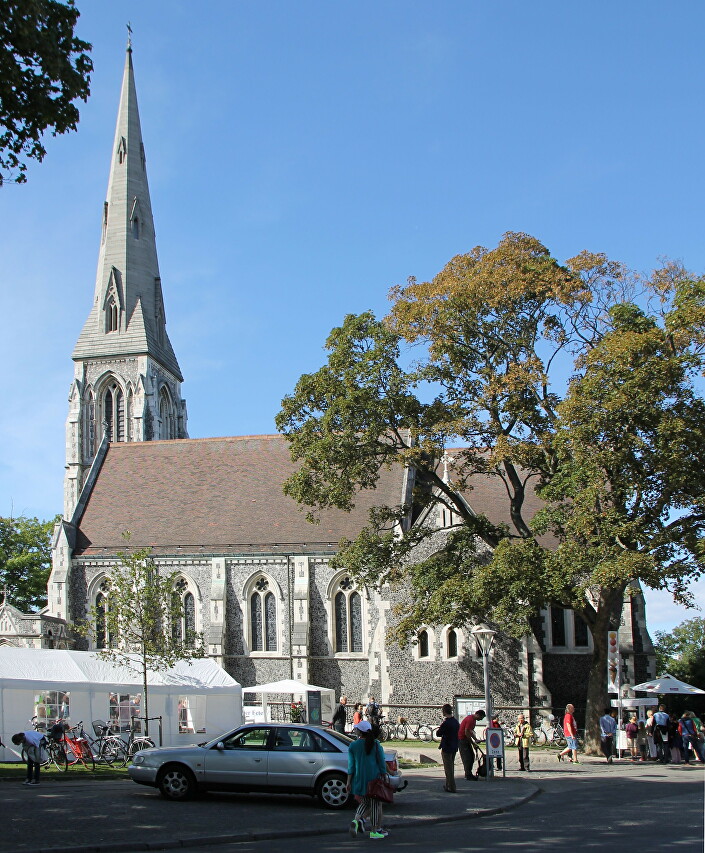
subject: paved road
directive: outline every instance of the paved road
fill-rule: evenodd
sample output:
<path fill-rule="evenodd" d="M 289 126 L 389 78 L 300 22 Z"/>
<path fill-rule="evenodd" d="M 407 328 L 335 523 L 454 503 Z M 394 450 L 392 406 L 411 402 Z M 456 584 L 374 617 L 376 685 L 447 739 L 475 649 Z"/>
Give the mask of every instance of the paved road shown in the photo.
<path fill-rule="evenodd" d="M 343 835 L 218 846 L 219 853 L 312 853 L 355 853 L 379 844 L 389 851 L 422 850 L 426 853 L 454 853 L 461 851 L 504 853 L 574 853 L 579 850 L 598 850 L 602 853 L 702 853 L 704 845 L 703 807 L 704 789 L 702 773 L 649 766 L 649 772 L 613 766 L 614 772 L 608 775 L 606 768 L 597 772 L 577 773 L 540 773 L 540 794 L 525 804 L 508 812 L 475 820 L 460 820 L 409 827 L 393 826 L 385 840 L 355 839 Z M 186 847 L 183 853 L 197 853 L 204 848 Z"/>
<path fill-rule="evenodd" d="M 347 831 L 352 812 L 326 812 L 308 797 L 215 794 L 183 804 L 164 801 L 157 792 L 128 781 L 90 782 L 75 774 L 59 781 L 44 780 L 36 789 L 5 780 L 0 785 L 0 852 L 26 853 L 39 850 L 126 851 L 175 848 L 203 852 L 205 843 L 219 851 L 266 853 L 273 851 L 352 850 L 374 842 L 397 848 L 422 845 L 429 851 L 484 850 L 497 847 L 574 852 L 578 848 L 596 846 L 621 852 L 662 849 L 666 838 L 675 851 L 702 851 L 703 768 L 664 767 L 654 764 L 609 766 L 590 758 L 578 768 L 559 764 L 551 754 L 542 761 L 537 755 L 532 774 L 509 773 L 507 778 L 485 783 L 460 781 L 457 796 L 442 792 L 441 770 L 432 767 L 407 772 L 410 784 L 386 815 L 393 834 L 382 841 L 349 839 Z M 508 809 L 499 816 L 489 817 L 488 810 Z"/>

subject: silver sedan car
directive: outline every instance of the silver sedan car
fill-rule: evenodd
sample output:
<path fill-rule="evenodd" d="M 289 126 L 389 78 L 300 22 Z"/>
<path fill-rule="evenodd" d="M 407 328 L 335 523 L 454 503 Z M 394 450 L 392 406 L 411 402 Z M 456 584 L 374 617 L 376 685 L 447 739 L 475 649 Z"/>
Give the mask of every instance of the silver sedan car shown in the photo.
<path fill-rule="evenodd" d="M 335 809 L 343 808 L 350 799 L 346 787 L 348 752 L 352 739 L 331 729 L 292 723 L 255 723 L 244 725 L 210 742 L 197 746 L 146 749 L 137 753 L 128 769 L 129 775 L 135 782 L 158 788 L 164 797 L 174 800 L 185 800 L 200 791 L 259 791 L 275 793 L 301 793 L 316 796 L 324 807 Z M 391 786 L 398 792 L 407 786 L 397 765 L 396 751 L 384 749 Z"/>

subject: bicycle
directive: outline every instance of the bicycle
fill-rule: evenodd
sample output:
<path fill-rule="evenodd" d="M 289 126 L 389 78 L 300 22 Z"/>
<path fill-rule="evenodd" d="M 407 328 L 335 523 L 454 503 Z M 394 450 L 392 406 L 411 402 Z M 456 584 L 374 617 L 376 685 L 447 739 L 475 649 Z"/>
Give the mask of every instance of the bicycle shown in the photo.
<path fill-rule="evenodd" d="M 109 734 L 110 730 L 110 726 L 107 722 L 100 720 L 93 720 L 92 725 L 96 737 L 92 738 L 87 734 L 81 722 L 79 735 L 88 742 L 95 761 L 100 763 L 104 763 L 110 766 L 117 760 L 119 760 L 123 747 L 123 742 L 119 737 Z"/>
<path fill-rule="evenodd" d="M 31 718 L 30 722 L 35 731 L 45 734 L 47 758 L 40 766 L 47 767 L 53 763 L 58 770 L 65 771 L 68 766 L 66 758 L 66 753 L 60 741 L 63 737 L 64 730 L 61 724 L 53 724 L 47 732 L 47 722 L 40 723 L 36 715 Z M 23 745 L 21 756 L 22 760 L 26 761 L 26 753 Z"/>
<path fill-rule="evenodd" d="M 80 734 L 83 732 L 83 723 L 81 720 L 76 726 L 70 727 L 65 727 L 63 739 L 60 743 L 63 747 L 65 755 L 67 766 L 73 766 L 80 763 L 87 769 L 95 771 L 95 759 L 89 741 Z"/>
<path fill-rule="evenodd" d="M 411 723 L 403 717 L 399 719 L 397 726 L 397 738 L 400 740 L 406 740 L 408 736 L 410 739 L 428 742 L 432 740 L 433 731 L 432 727 L 422 722 Z"/>
<path fill-rule="evenodd" d="M 133 717 L 130 722 L 130 729 L 127 741 L 118 736 L 113 736 L 117 753 L 114 762 L 119 764 L 124 767 L 128 760 L 131 760 L 137 752 L 145 749 L 154 748 L 155 744 L 151 738 L 145 735 L 135 735 L 136 726 L 145 718 Z"/>

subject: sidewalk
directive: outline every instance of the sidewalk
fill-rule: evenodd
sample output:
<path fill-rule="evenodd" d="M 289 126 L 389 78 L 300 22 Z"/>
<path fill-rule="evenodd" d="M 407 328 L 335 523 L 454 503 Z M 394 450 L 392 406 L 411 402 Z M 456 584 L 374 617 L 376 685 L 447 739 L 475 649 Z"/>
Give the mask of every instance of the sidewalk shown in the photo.
<path fill-rule="evenodd" d="M 8 781 L 0 783 L 0 818 L 3 828 L 0 851 L 47 851 L 67 853 L 112 853 L 267 840 L 346 833 L 353 815 L 352 808 L 337 812 L 324 811 L 312 798 L 297 796 L 213 793 L 183 804 L 164 801 L 155 790 L 139 786 L 130 781 L 83 782 L 70 780 L 45 781 L 35 788 Z M 385 826 L 394 827 L 433 822 L 477 818 L 513 809 L 537 795 L 538 787 L 522 777 L 472 782 L 464 780 L 459 762 L 458 794 L 444 793 L 442 769 L 434 767 L 403 771 L 409 787 L 395 797 L 395 804 L 385 807 Z"/>

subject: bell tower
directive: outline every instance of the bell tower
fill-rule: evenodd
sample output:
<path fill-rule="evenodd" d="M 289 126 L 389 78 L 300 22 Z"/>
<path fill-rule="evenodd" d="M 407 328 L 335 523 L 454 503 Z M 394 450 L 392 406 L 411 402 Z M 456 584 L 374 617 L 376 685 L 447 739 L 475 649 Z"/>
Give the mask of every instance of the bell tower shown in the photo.
<path fill-rule="evenodd" d="M 64 516 L 70 522 L 88 473 L 104 437 L 109 443 L 188 438 L 186 404 L 181 395 L 182 374 L 166 330 L 166 316 L 157 256 L 155 234 L 135 84 L 131 45 L 128 41 L 110 169 L 107 194 L 101 213 L 101 235 L 93 304 L 73 352 L 74 376 L 69 395 L 69 413 L 66 425 L 66 460 Z"/>

